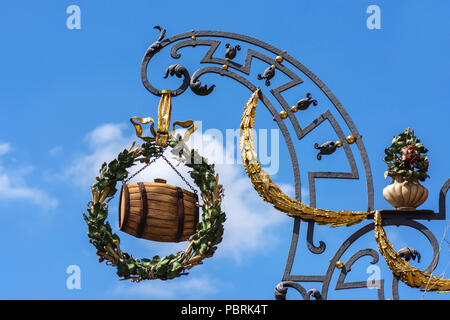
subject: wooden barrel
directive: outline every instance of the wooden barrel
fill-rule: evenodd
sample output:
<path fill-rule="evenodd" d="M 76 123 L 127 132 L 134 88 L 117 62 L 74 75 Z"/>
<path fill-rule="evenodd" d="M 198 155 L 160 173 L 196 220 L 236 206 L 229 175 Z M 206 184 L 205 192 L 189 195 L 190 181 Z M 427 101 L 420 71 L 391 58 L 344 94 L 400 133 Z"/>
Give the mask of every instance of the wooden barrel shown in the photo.
<path fill-rule="evenodd" d="M 136 237 L 155 241 L 170 242 L 186 241 L 195 231 L 199 219 L 198 196 L 194 193 L 184 189 L 168 184 L 162 179 L 155 179 L 155 183 L 141 182 L 122 185 L 119 206 L 119 226 L 120 230 Z"/>

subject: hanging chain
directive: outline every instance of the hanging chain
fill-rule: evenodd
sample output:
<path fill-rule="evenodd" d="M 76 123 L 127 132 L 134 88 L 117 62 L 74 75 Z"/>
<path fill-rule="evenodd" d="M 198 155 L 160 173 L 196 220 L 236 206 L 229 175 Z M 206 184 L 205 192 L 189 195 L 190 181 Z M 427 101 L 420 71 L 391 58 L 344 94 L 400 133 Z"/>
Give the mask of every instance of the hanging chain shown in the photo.
<path fill-rule="evenodd" d="M 126 183 L 141 172 L 154 162 L 163 155 L 160 153 L 151 160 L 144 166 L 139 170 L 129 177 L 122 181 L 122 183 Z"/>
<path fill-rule="evenodd" d="M 164 159 L 168 164 L 177 174 L 186 184 L 196 195 L 198 195 L 198 191 L 191 185 L 175 167 L 163 154 L 164 153 L 161 153 L 157 155 L 144 166 L 129 177 L 123 180 L 122 183 L 126 183 L 136 176 L 137 175 L 144 170 L 158 159 L 160 158 L 160 157 Z"/>
<path fill-rule="evenodd" d="M 188 186 L 197 196 L 198 194 L 198 193 L 196 189 L 187 181 L 175 167 L 163 154 L 161 156 L 168 164 L 178 175 Z"/>

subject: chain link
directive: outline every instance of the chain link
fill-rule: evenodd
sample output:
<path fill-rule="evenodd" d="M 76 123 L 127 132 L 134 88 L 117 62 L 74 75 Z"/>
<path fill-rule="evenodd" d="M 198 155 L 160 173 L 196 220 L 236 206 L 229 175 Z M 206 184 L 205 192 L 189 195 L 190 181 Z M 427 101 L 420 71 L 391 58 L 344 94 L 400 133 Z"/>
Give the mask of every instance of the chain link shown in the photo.
<path fill-rule="evenodd" d="M 159 158 L 162 156 L 162 153 L 161 153 L 151 160 L 144 166 L 139 170 L 129 177 L 122 181 L 124 182 L 121 183 L 126 183 L 145 169 Z"/>
<path fill-rule="evenodd" d="M 160 155 L 178 175 L 195 194 L 198 195 L 198 193 L 196 189 L 187 181 L 175 167 L 164 155 Z"/>

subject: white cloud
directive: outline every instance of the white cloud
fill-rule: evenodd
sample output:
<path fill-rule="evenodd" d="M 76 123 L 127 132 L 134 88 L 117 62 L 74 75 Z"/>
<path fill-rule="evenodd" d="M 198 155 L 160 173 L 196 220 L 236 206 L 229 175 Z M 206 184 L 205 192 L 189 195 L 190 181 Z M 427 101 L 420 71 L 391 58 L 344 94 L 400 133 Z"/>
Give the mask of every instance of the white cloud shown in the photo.
<path fill-rule="evenodd" d="M 16 201 L 21 200 L 27 201 L 47 209 L 52 209 L 58 206 L 58 201 L 49 195 L 43 190 L 39 188 L 31 186 L 28 180 L 29 174 L 35 169 L 29 165 L 20 165 L 22 166 L 14 169 L 4 165 L 0 165 L 0 201 L 4 202 L 12 200 Z M 9 143 L 0 143 L 0 157 L 10 152 L 13 149 Z"/>
<path fill-rule="evenodd" d="M 97 128 L 86 136 L 85 140 L 88 144 L 90 152 L 89 154 L 80 156 L 74 160 L 69 168 L 65 171 L 63 175 L 65 179 L 70 179 L 70 182 L 81 188 L 86 189 L 95 182 L 95 177 L 98 176 L 102 163 L 111 161 L 123 150 L 130 147 L 133 140 L 132 138 L 125 138 L 122 133 L 123 124 L 106 124 Z"/>
<path fill-rule="evenodd" d="M 45 191 L 28 185 L 25 178 L 27 173 L 31 172 L 33 168 L 29 166 L 20 170 L 12 171 L 8 169 L 8 173 L 4 168 L 0 166 L 0 200 L 24 200 L 29 201 L 35 204 L 48 209 L 56 208 L 58 205 L 58 201 L 54 198 L 48 195 Z"/>
<path fill-rule="evenodd" d="M 115 124 L 109 123 L 101 126 L 95 129 L 87 135 L 85 139 L 90 145 L 94 147 L 104 145 L 115 141 L 123 139 L 122 130 L 125 126 L 124 124 Z"/>
<path fill-rule="evenodd" d="M 1 156 L 7 153 L 11 150 L 11 148 L 10 144 L 6 143 L 0 143 L 0 156 Z"/>

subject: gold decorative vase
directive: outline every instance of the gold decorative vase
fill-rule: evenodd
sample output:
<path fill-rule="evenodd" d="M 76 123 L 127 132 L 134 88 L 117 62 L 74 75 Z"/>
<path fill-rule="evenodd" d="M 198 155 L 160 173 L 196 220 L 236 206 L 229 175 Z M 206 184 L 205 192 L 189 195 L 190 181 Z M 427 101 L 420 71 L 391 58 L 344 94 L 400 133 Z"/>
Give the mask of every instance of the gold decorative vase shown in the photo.
<path fill-rule="evenodd" d="M 398 210 L 407 211 L 415 210 L 419 206 L 424 203 L 428 196 L 428 190 L 417 181 L 407 181 L 401 176 L 396 175 L 392 177 L 392 183 L 383 189 L 383 195 L 387 202 L 388 202 Z"/>

